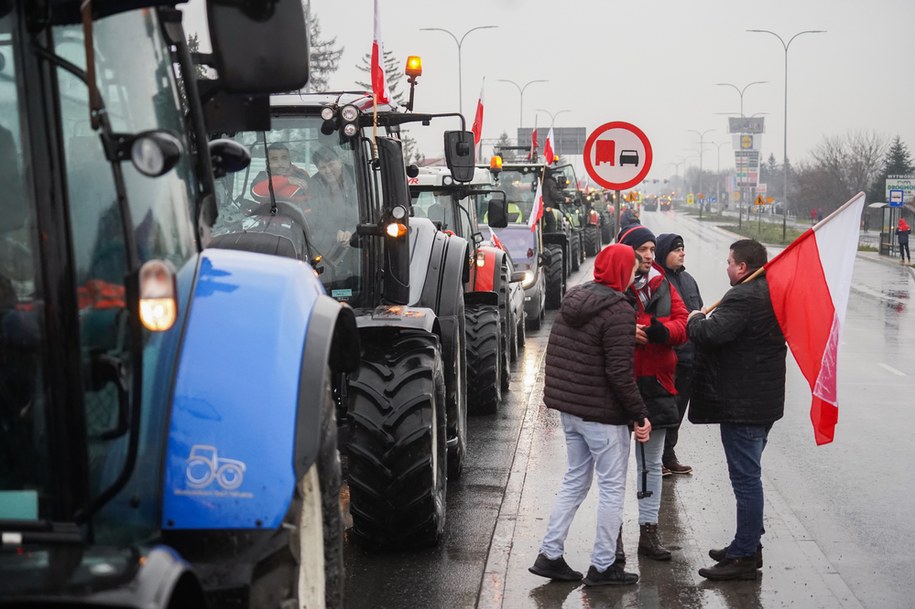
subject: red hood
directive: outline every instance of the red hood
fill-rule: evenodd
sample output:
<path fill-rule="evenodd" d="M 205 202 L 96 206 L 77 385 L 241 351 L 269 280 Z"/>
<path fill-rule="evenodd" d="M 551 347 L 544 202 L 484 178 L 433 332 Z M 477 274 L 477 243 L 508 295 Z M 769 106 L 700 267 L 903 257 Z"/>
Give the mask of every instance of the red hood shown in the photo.
<path fill-rule="evenodd" d="M 615 244 L 603 248 L 596 257 L 594 265 L 594 280 L 602 284 L 621 292 L 625 291 L 630 279 L 635 262 L 635 252 L 631 246 L 623 244 Z"/>

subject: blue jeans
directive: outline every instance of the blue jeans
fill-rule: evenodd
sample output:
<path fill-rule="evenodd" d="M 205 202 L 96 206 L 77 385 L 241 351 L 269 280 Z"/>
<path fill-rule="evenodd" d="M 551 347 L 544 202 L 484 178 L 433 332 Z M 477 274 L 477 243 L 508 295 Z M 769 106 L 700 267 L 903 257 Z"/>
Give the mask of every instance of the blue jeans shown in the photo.
<path fill-rule="evenodd" d="M 554 503 L 546 533 L 539 551 L 552 560 L 564 555 L 564 543 L 577 510 L 589 492 L 593 474 L 597 475 L 599 494 L 596 535 L 591 557 L 591 564 L 599 571 L 603 571 L 614 563 L 616 542 L 622 519 L 629 451 L 629 428 L 625 425 L 612 425 L 586 421 L 576 416 L 565 413 L 560 413 L 567 446 L 568 468 Z"/>
<path fill-rule="evenodd" d="M 644 445 L 645 459 L 648 471 L 646 489 L 642 489 L 642 472 L 643 468 L 642 455 L 642 444 L 635 440 L 636 470 L 636 489 L 652 491 L 652 495 L 638 500 L 639 524 L 657 524 L 661 499 L 662 487 L 662 455 L 665 445 L 667 429 L 652 429 L 649 439 Z"/>
<path fill-rule="evenodd" d="M 727 462 L 729 475 L 736 501 L 736 533 L 726 552 L 727 558 L 754 556 L 764 531 L 763 520 L 764 498 L 761 476 L 761 459 L 771 425 L 750 425 L 721 423 L 720 428 L 721 438 Z"/>

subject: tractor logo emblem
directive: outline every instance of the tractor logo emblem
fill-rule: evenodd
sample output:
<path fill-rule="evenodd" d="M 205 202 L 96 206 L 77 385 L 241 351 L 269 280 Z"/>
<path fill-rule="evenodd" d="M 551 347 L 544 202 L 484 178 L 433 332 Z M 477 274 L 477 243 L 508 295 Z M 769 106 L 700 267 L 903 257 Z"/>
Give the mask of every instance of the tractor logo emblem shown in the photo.
<path fill-rule="evenodd" d="M 235 490 L 242 484 L 246 467 L 245 463 L 236 459 L 219 458 L 216 447 L 208 445 L 194 445 L 186 461 L 185 476 L 189 486 L 195 489 L 203 489 L 211 485 L 214 480 L 225 490 Z"/>

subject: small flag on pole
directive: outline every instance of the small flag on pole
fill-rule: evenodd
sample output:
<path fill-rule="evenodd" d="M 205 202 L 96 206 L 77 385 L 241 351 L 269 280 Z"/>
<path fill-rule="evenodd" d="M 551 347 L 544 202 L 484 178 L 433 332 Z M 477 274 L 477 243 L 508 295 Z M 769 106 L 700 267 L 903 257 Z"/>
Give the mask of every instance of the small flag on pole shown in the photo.
<path fill-rule="evenodd" d="M 551 165 L 553 163 L 555 154 L 553 142 L 554 140 L 553 128 L 551 127 L 547 135 L 544 146 L 544 151 L 545 161 L 547 165 Z"/>
<path fill-rule="evenodd" d="M 542 192 L 542 180 L 538 180 L 538 184 L 534 199 L 532 210 L 528 222 L 528 226 L 532 232 L 536 229 L 537 225 L 543 214 L 544 208 Z"/>
<path fill-rule="evenodd" d="M 381 34 L 379 7 L 379 0 L 374 0 L 374 36 L 371 57 L 371 78 L 372 90 L 375 103 L 391 103 L 391 95 L 386 80 L 384 68 L 384 52 Z"/>
<path fill-rule="evenodd" d="M 538 141 L 537 126 L 537 117 L 535 114 L 535 125 L 531 135 L 531 145 L 528 157 L 528 162 L 536 162 L 537 158 Z"/>
<path fill-rule="evenodd" d="M 485 77 L 484 77 L 477 106 L 472 128 L 474 138 L 476 155 L 476 159 L 479 160 L 481 156 L 481 144 L 484 109 L 484 95 Z"/>

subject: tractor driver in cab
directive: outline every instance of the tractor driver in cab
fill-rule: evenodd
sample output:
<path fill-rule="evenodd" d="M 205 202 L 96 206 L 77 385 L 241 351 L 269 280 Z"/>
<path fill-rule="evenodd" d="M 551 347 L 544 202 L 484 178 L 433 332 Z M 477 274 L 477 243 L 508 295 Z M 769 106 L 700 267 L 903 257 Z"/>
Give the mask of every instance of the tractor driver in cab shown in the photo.
<path fill-rule="evenodd" d="M 307 200 L 310 176 L 308 172 L 292 163 L 289 149 L 284 143 L 273 143 L 267 147 L 267 161 L 272 179 L 273 193 L 276 199 L 301 204 Z M 260 172 L 254 179 L 251 190 L 254 199 L 261 203 L 266 203 L 270 201 L 270 187 L 267 170 Z"/>
<path fill-rule="evenodd" d="M 310 190 L 304 213 L 312 226 L 310 237 L 327 261 L 333 263 L 344 256 L 351 243 L 358 220 L 358 200 L 354 172 L 352 167 L 344 163 L 339 154 L 331 145 L 322 145 L 312 152 L 311 160 L 318 171 L 311 176 L 309 183 Z"/>

